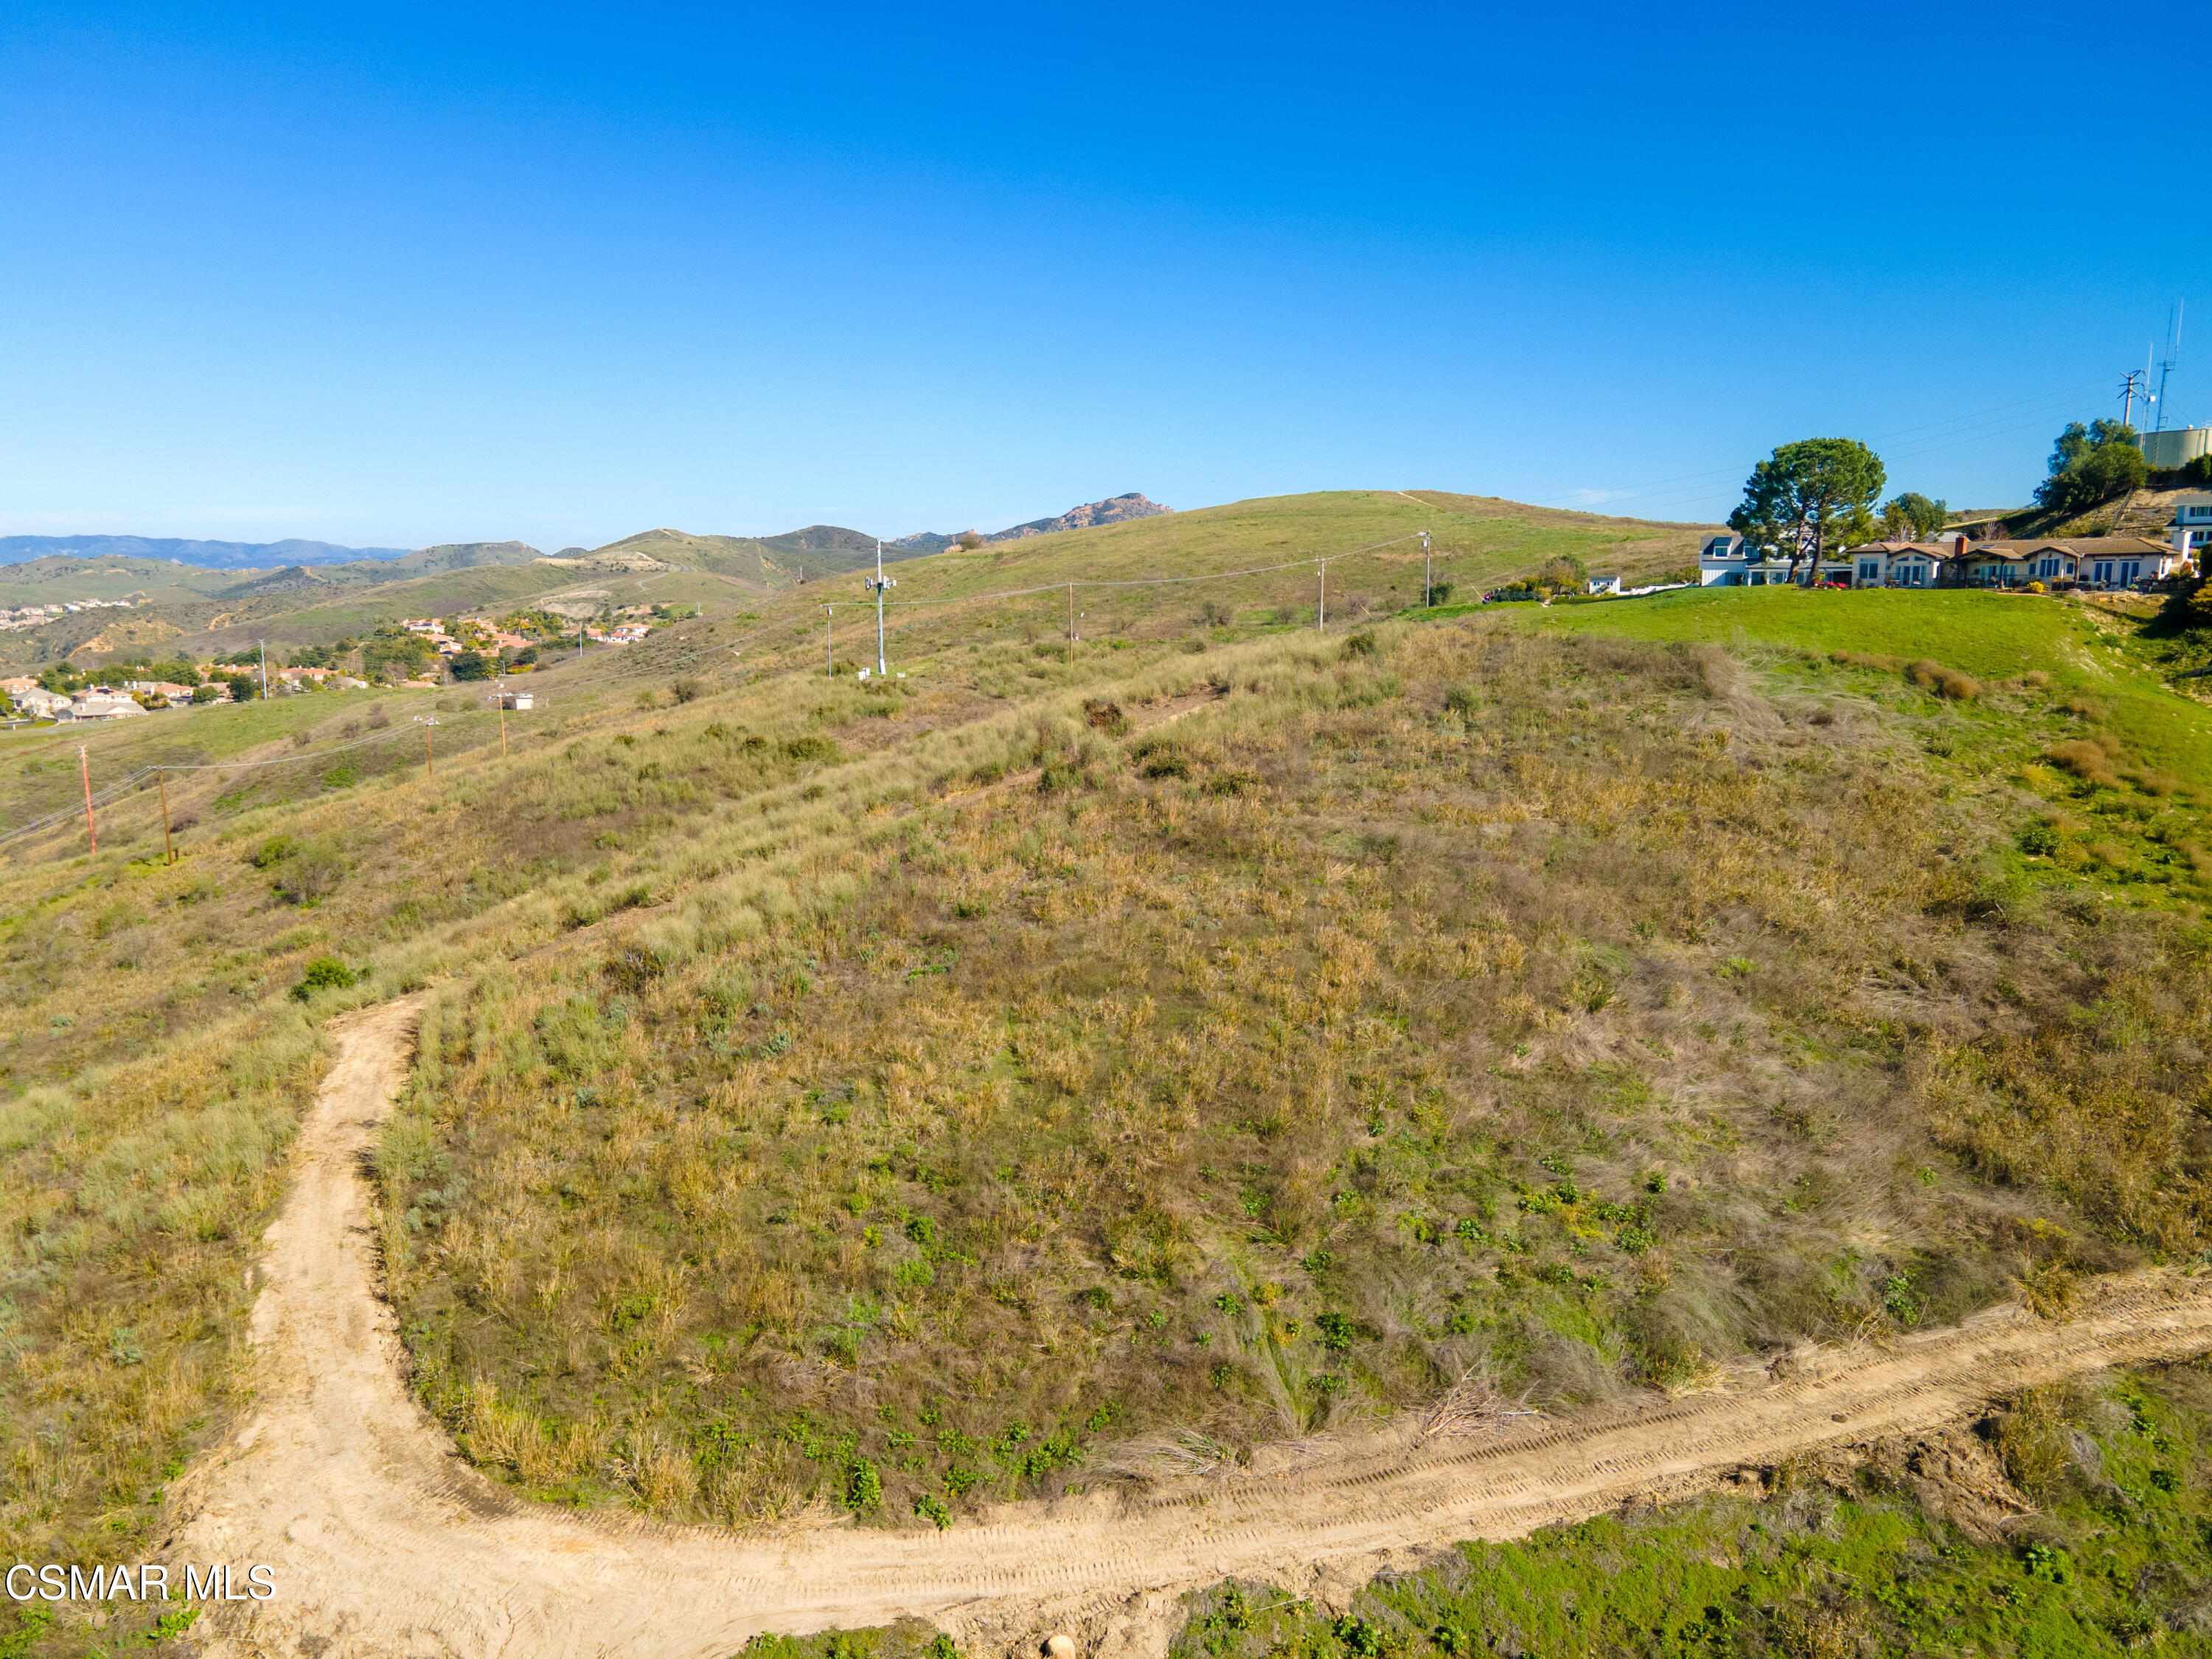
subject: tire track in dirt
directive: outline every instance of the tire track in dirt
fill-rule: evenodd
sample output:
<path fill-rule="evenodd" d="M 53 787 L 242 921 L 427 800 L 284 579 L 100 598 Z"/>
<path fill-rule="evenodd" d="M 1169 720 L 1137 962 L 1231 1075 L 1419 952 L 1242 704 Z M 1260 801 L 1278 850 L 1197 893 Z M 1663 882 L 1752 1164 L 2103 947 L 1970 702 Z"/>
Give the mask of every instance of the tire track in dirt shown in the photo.
<path fill-rule="evenodd" d="M 933 1620 L 983 1651 L 1068 1627 L 1103 1653 L 1161 1652 L 1182 1590 L 1236 1576 L 1334 1594 L 1455 1538 L 1511 1536 L 1633 1499 L 1667 1500 L 1702 1490 L 1726 1473 L 1820 1447 L 1935 1428 L 2028 1383 L 2212 1349 L 2212 1282 L 2144 1273 L 2100 1283 L 2078 1320 L 2052 1326 L 2007 1309 L 1886 1346 L 1791 1355 L 1785 1377 L 1748 1372 L 1729 1389 L 1672 1401 L 1652 1401 L 1462 1439 L 1380 1435 L 1328 1461 L 1272 1476 L 1249 1471 L 1002 1507 L 943 1533 L 824 1525 L 746 1535 L 534 1507 L 472 1470 L 401 1384 L 393 1312 L 378 1296 L 362 1159 L 408 1063 L 420 997 L 385 1005 L 332 1027 L 340 1050 L 296 1144 L 292 1188 L 269 1237 L 250 1334 L 257 1352 L 254 1406 L 227 1441 L 173 1486 L 172 1560 L 269 1564 L 278 1591 L 269 1603 L 219 1606 L 204 1622 L 213 1654 L 357 1659 L 638 1656 L 641 1659 L 724 1659 L 756 1632 L 883 1624 L 906 1614 Z"/>

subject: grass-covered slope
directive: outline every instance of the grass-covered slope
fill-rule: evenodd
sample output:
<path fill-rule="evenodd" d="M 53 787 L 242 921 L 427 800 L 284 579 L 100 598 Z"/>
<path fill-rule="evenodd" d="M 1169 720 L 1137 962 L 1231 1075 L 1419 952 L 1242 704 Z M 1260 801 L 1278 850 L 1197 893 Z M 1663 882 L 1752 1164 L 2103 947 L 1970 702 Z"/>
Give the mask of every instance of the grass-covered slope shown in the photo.
<path fill-rule="evenodd" d="M 516 965 L 441 1003 L 427 1032 L 422 1082 L 386 1142 L 387 1258 L 422 1386 L 477 1456 L 535 1492 L 604 1500 L 611 1440 L 644 1460 L 629 1496 L 665 1512 L 747 1519 L 820 1495 L 887 1521 L 1057 1486 L 1182 1433 L 1234 1447 L 1417 1404 L 1472 1367 L 1557 1401 L 1693 1382 L 1715 1358 L 1763 1343 L 1957 1317 L 2026 1280 L 2061 1306 L 2075 1270 L 2195 1247 L 2191 1039 L 2206 1016 L 2203 960 L 2162 926 L 2039 902 L 2007 883 L 2012 793 L 1923 746 L 1949 722 L 1936 696 L 1892 712 L 1863 701 L 1865 670 L 1759 691 L 1721 653 L 1537 640 L 1466 623 L 1350 644 L 1284 641 L 1116 688 L 1114 708 L 1195 684 L 1204 702 L 1171 726 L 1116 738 L 1117 714 L 1073 701 L 977 744 L 927 806 L 876 812 L 772 880 L 740 874 L 674 906 L 621 945 Z M 691 779 L 740 732 L 577 749 L 570 757 L 613 812 L 640 779 Z M 2042 693 L 2021 688 L 2008 718 L 2047 720 Z"/>
<path fill-rule="evenodd" d="M 1133 590 L 1070 658 L 1049 617 L 981 599 L 912 615 L 890 687 L 819 674 L 819 617 L 797 595 L 547 674 L 504 759 L 490 716 L 459 698 L 280 703 L 86 734 L 98 764 L 118 768 L 181 729 L 222 755 L 287 762 L 186 784 L 180 863 L 164 866 L 151 791 L 109 808 L 97 857 L 57 832 L 1 866 L 0 1553 L 88 1562 L 145 1550 L 167 1469 L 216 1432 L 234 1401 L 248 1266 L 332 1012 L 434 984 L 418 1079 L 379 1156 L 386 1254 L 418 1385 L 477 1460 L 529 1492 L 736 1521 L 821 1499 L 895 1526 L 1413 1405 L 1470 1366 L 1564 1405 L 1626 1388 L 1681 1386 L 1743 1346 L 1948 1319 L 2021 1286 L 2058 1312 L 2085 1269 L 2202 1249 L 2206 772 L 2186 744 L 2153 755 L 2120 712 L 2166 707 L 2130 637 L 2025 672 L 1972 658 L 1972 626 L 1925 645 L 1979 691 L 1819 649 L 1599 637 L 1630 605 L 1378 624 L 1351 640 L 1291 629 L 1262 590 L 1208 615 L 1185 589 Z M 0 750 L 11 803 L 67 804 L 74 757 L 27 736 Z M 1082 573 L 1095 544 L 1080 536 L 1012 544 L 1040 586 Z M 425 777 L 412 713 L 438 709 L 439 769 Z M 302 985 L 319 957 L 362 975 L 352 989 Z"/>

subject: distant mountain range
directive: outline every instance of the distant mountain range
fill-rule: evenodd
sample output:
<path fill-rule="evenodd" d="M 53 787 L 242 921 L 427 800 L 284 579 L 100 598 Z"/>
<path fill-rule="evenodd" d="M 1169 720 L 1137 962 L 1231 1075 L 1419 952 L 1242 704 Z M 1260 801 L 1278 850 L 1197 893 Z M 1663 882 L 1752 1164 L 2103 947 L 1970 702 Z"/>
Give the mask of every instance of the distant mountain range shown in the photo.
<path fill-rule="evenodd" d="M 1057 517 L 1030 521 L 981 536 L 985 543 L 1017 539 L 1170 514 L 1176 509 L 1152 501 L 1138 491 L 1077 507 Z M 920 551 L 936 551 L 959 540 L 958 535 L 918 532 L 887 545 Z"/>
<path fill-rule="evenodd" d="M 259 568 L 345 563 L 362 560 L 389 560 L 406 556 L 412 550 L 398 548 L 350 548 L 314 541 L 289 539 L 267 544 L 102 535 L 63 536 L 0 536 L 0 565 L 26 563 L 46 556 L 71 556 L 86 558 L 141 557 L 164 560 L 207 568 Z"/>
<path fill-rule="evenodd" d="M 50 557 L 153 559 L 204 568 L 276 572 L 271 580 L 304 584 L 310 567 L 374 565 L 393 574 L 425 574 L 477 566 L 527 563 L 548 556 L 521 541 L 447 544 L 422 549 L 356 548 L 297 538 L 264 544 L 108 535 L 53 536 L 0 536 L 0 566 L 20 565 Z M 759 575 L 760 550 L 786 557 L 812 555 L 825 569 L 851 568 L 874 553 L 877 538 L 849 528 L 817 524 L 768 538 L 695 537 L 672 531 L 645 532 L 596 551 L 647 550 L 705 555 L 708 568 L 733 561 L 745 576 Z M 1133 492 L 982 536 L 987 544 L 1170 514 L 1174 510 Z M 954 544 L 959 535 L 920 532 L 883 544 L 887 557 L 913 557 Z M 580 548 L 567 548 L 553 557 L 588 557 Z M 365 572 L 352 579 L 382 579 Z"/>

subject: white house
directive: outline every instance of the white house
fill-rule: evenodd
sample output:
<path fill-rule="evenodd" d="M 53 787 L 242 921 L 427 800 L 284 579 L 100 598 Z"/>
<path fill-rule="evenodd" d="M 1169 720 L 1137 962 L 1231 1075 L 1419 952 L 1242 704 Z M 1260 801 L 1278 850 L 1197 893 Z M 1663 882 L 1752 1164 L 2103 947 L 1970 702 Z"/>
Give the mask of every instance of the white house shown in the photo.
<path fill-rule="evenodd" d="M 1772 557 L 1766 550 L 1751 548 L 1740 534 L 1724 533 L 1706 538 L 1698 550 L 1700 586 L 1751 586 L 1786 585 L 1791 579 L 1788 560 Z M 1802 561 L 1800 569 L 1807 568 Z"/>
<path fill-rule="evenodd" d="M 1850 548 L 1833 565 L 1823 565 L 1824 576 L 1831 573 L 1854 588 L 1887 587 L 1929 588 L 1949 584 L 1955 577 L 1955 565 L 1966 546 L 1964 536 L 1950 536 L 1934 542 L 1882 541 Z"/>
<path fill-rule="evenodd" d="M 106 694 L 94 691 L 82 694 L 72 702 L 68 711 L 69 717 L 79 720 L 101 720 L 145 715 L 147 711 L 131 697 L 124 695 Z"/>
<path fill-rule="evenodd" d="M 1620 596 L 1622 591 L 1622 578 L 1617 574 L 1590 576 L 1586 584 L 1588 592 L 1593 595 Z"/>
<path fill-rule="evenodd" d="M 11 695 L 15 706 L 22 711 L 37 718 L 58 717 L 58 711 L 68 708 L 70 704 L 70 698 L 34 686 L 31 690 L 14 691 Z"/>
<path fill-rule="evenodd" d="M 2176 553 L 2185 557 L 2212 543 L 2212 492 L 2195 492 L 2180 495 L 2175 501 L 2175 516 L 2172 523 L 2172 547 Z"/>

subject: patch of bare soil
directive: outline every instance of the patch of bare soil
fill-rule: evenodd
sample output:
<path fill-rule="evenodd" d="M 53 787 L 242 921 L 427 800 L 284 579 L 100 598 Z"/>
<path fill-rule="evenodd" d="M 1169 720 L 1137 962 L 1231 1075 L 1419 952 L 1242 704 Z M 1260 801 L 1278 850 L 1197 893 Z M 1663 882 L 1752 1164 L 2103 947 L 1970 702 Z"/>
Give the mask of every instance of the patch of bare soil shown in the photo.
<path fill-rule="evenodd" d="M 1505 1403 L 1470 1396 L 1450 1406 L 1431 1434 L 1415 1421 L 1365 1439 L 1305 1446 L 1304 1455 L 1000 1510 L 945 1532 L 826 1524 L 744 1535 L 536 1508 L 470 1468 L 402 1385 L 392 1314 L 379 1297 L 362 1158 L 408 1063 L 416 1001 L 390 1003 L 352 1019 L 295 1151 L 295 1184 L 269 1243 L 251 1335 L 258 1353 L 254 1408 L 224 1445 L 173 1486 L 173 1559 L 270 1565 L 277 1592 L 269 1602 L 219 1605 L 203 1623 L 212 1654 L 389 1659 L 393 1656 L 611 1656 L 724 1659 L 754 1633 L 881 1625 L 910 1614 L 946 1627 L 972 1651 L 1033 1652 L 1042 1634 L 1065 1629 L 1091 1653 L 1163 1652 L 1185 1590 L 1236 1576 L 1338 1601 L 1385 1566 L 1407 1567 L 1453 1539 L 1509 1537 L 1622 1504 L 1681 1498 L 1751 1468 L 1836 1456 L 1893 1460 L 1888 1478 L 1957 1507 L 1963 1523 L 1993 1528 L 2015 1504 L 1978 1446 L 1948 1430 L 1987 1401 L 2036 1382 L 2212 1349 L 2212 1282 L 2144 1273 L 2104 1282 L 2072 1322 L 2050 1325 L 2012 1309 L 1885 1346 L 1808 1352 L 1684 1400 L 1646 1400 L 1571 1419 L 1507 1416 Z"/>

